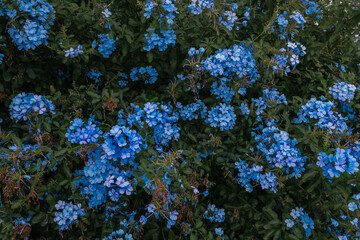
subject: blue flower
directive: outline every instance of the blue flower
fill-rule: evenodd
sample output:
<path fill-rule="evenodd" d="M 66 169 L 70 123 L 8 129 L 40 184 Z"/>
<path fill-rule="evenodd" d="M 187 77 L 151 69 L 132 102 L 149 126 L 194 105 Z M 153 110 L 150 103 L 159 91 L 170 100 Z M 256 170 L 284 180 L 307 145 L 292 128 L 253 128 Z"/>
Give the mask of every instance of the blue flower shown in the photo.
<path fill-rule="evenodd" d="M 351 221 L 350 222 L 351 224 L 357 227 L 358 227 L 358 218 L 355 218 Z"/>
<path fill-rule="evenodd" d="M 110 17 L 112 14 L 108 9 L 108 7 L 107 9 L 105 6 L 104 11 L 102 11 L 103 17 L 106 18 Z"/>
<path fill-rule="evenodd" d="M 73 58 L 79 55 L 79 54 L 83 54 L 82 46 L 80 45 L 78 45 L 77 49 L 70 48 L 70 49 L 65 51 L 65 57 L 68 57 Z"/>
<path fill-rule="evenodd" d="M 220 228 L 215 228 L 215 233 L 220 236 L 222 236 L 224 234 L 224 230 L 223 232 L 222 228 L 218 227 Z"/>
<path fill-rule="evenodd" d="M 174 221 L 177 220 L 178 212 L 176 211 L 172 211 L 174 212 L 170 212 L 170 219 Z"/>
<path fill-rule="evenodd" d="M 149 204 L 147 208 L 148 212 L 153 213 L 154 212 L 156 208 L 154 204 Z"/>
<path fill-rule="evenodd" d="M 219 209 L 214 206 L 216 205 L 208 205 L 208 209 L 205 212 L 205 218 L 209 220 L 211 221 L 209 222 L 224 222 L 225 220 L 225 210 L 223 209 Z"/>
<path fill-rule="evenodd" d="M 286 222 L 288 227 L 291 228 L 295 225 L 295 223 L 301 222 L 303 227 L 305 231 L 306 237 L 309 237 L 311 234 L 311 230 L 314 229 L 314 221 L 310 218 L 308 214 L 303 211 L 305 209 L 297 207 L 294 210 L 293 208 L 290 214 L 293 218 L 295 220 L 300 220 L 295 222 L 294 221 L 290 219 L 286 219 L 285 222 Z"/>
<path fill-rule="evenodd" d="M 334 227 L 338 227 L 339 226 L 339 222 L 336 220 L 332 218 L 331 219 L 332 224 Z"/>
<path fill-rule="evenodd" d="M 245 117 L 247 120 L 250 113 L 250 111 L 247 104 L 245 103 L 241 103 L 241 106 L 239 107 L 243 115 L 245 115 Z"/>
<path fill-rule="evenodd" d="M 147 84 L 154 84 L 157 79 L 158 75 L 156 69 L 150 66 L 146 66 L 148 67 L 140 67 L 139 69 L 135 68 L 132 69 L 130 75 L 131 80 L 133 81 L 137 81 L 140 79 L 144 81 L 146 85 Z"/>
<path fill-rule="evenodd" d="M 358 207 L 355 202 L 352 202 L 348 204 L 348 208 L 350 211 L 354 211 L 358 209 Z"/>
<path fill-rule="evenodd" d="M 115 40 L 111 39 L 110 40 L 109 34 L 99 34 L 98 36 L 100 44 L 99 42 L 99 44 L 94 40 L 92 44 L 93 49 L 94 48 L 98 47 L 98 49 L 99 53 L 103 55 L 104 58 L 109 58 L 110 54 L 116 49 Z"/>

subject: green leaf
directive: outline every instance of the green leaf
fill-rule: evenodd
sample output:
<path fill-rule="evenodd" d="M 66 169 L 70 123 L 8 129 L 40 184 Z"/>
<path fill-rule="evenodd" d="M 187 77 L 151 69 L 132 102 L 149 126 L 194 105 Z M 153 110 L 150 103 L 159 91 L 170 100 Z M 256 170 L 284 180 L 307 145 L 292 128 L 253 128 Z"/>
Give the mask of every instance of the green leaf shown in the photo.
<path fill-rule="evenodd" d="M 188 175 L 192 173 L 194 171 L 190 168 L 184 168 L 182 171 L 186 174 Z"/>
<path fill-rule="evenodd" d="M 45 213 L 41 212 L 40 212 L 31 219 L 31 223 L 34 224 L 38 223 L 45 219 L 46 215 Z"/>
<path fill-rule="evenodd" d="M 35 79 L 36 77 L 36 75 L 32 68 L 28 68 L 27 70 L 26 68 L 26 71 L 28 75 L 31 79 Z"/>
<path fill-rule="evenodd" d="M 316 176 L 318 172 L 312 169 L 309 170 L 309 171 L 304 174 L 303 175 L 301 178 L 301 183 L 307 182 L 307 181 L 312 179 Z"/>
<path fill-rule="evenodd" d="M 44 122 L 44 126 L 46 131 L 49 132 L 51 132 L 51 126 L 48 122 Z"/>
<path fill-rule="evenodd" d="M 68 149 L 64 148 L 60 150 L 56 152 L 55 152 L 54 156 L 56 157 L 61 156 L 68 152 Z"/>
<path fill-rule="evenodd" d="M 270 208 L 269 207 L 265 207 L 264 206 L 263 211 L 273 218 L 274 219 L 278 219 L 278 216 L 276 212 Z"/>
<path fill-rule="evenodd" d="M 63 170 L 66 176 L 70 179 L 72 179 L 72 174 L 69 168 L 65 163 L 63 166 Z"/>
<path fill-rule="evenodd" d="M 10 137 L 15 144 L 19 147 L 23 146 L 22 145 L 22 140 L 15 135 L 16 134 L 11 134 Z"/>

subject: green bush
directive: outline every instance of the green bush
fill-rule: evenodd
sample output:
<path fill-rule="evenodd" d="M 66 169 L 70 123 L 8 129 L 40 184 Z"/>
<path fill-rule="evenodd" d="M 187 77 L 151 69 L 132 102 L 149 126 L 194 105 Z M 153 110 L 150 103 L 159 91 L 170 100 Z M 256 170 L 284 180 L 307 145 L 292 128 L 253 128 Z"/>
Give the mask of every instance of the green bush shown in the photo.
<path fill-rule="evenodd" d="M 0 213 L 1 239 L 315 239 L 357 239 L 360 233 L 358 224 L 360 191 L 358 182 L 360 157 L 358 85 L 360 61 L 359 41 L 360 3 L 356 1 L 285 1 L 155 0 L 151 1 L 45 0 L 1 0 L 0 5 L 0 72 Z"/>

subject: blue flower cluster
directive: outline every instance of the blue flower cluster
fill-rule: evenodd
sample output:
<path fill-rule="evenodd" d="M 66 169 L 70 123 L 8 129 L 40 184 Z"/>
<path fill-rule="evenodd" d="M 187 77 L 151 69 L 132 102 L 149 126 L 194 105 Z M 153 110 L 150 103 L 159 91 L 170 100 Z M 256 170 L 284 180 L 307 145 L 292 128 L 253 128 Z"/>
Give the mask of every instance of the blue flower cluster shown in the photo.
<path fill-rule="evenodd" d="M 303 4 L 304 4 L 306 8 L 305 12 L 308 16 L 309 15 L 313 13 L 319 13 L 320 9 L 320 6 L 316 3 L 314 2 L 316 1 L 307 0 L 303 0 Z M 320 15 L 315 16 L 318 18 L 319 18 L 323 17 Z"/>
<path fill-rule="evenodd" d="M 13 223 L 15 224 L 13 225 L 31 225 L 28 223 L 31 219 L 32 217 L 31 215 L 27 215 L 29 216 L 25 218 L 23 217 L 18 218 L 14 219 Z"/>
<path fill-rule="evenodd" d="M 82 46 L 80 44 L 79 46 L 78 44 L 77 49 L 70 48 L 70 49 L 65 51 L 65 57 L 69 57 L 72 58 L 76 57 L 80 54 L 83 54 Z"/>
<path fill-rule="evenodd" d="M 304 23 L 306 23 L 306 21 L 300 12 L 296 11 L 294 11 L 292 15 L 291 14 L 289 18 L 295 22 L 295 23 L 300 24 L 303 29 L 304 27 Z"/>
<path fill-rule="evenodd" d="M 98 138 L 102 135 L 102 131 L 97 127 L 96 126 L 97 122 L 94 121 L 94 116 L 91 116 L 86 125 L 81 118 L 76 118 L 75 120 L 71 121 L 71 125 L 68 129 L 67 127 L 67 132 L 65 135 L 71 143 L 88 144 L 94 144 L 98 142 Z"/>
<path fill-rule="evenodd" d="M 298 58 L 300 56 L 304 56 L 306 53 L 306 47 L 297 41 L 296 43 L 288 41 L 287 44 L 287 46 L 291 54 L 292 54 L 290 60 L 291 66 L 293 66 L 295 68 L 298 63 L 299 63 Z"/>
<path fill-rule="evenodd" d="M 16 232 L 16 235 L 20 235 L 18 237 L 19 239 L 22 238 L 25 240 L 27 240 L 29 239 L 28 236 L 23 236 L 22 233 L 25 229 L 27 227 L 31 229 L 31 224 L 29 222 L 32 218 L 31 214 L 30 216 L 29 214 L 27 218 L 22 217 L 14 219 L 13 224 L 14 224 L 12 228 L 15 230 L 16 228 L 20 228 L 22 230 Z M 1 223 L 2 219 L 1 221 L 0 219 L 0 225 Z M 14 236 L 14 238 L 18 238 L 16 237 Z"/>
<path fill-rule="evenodd" d="M 6 56 L 2 53 L 0 53 L 0 64 L 2 64 L 3 60 L 3 58 Z M 2 44 L 0 44 L 0 47 L 6 47 L 6 44 L 4 43 Z M 0 17 L 1 15 L 1 4 L 0 6 Z M 0 36 L 0 41 L 2 38 L 2 36 Z"/>
<path fill-rule="evenodd" d="M 130 104 L 133 109 L 133 113 L 128 114 L 126 121 L 123 115 L 123 112 L 119 112 L 119 118 L 118 123 L 121 125 L 129 124 L 130 127 L 132 127 L 137 124 L 138 124 L 140 128 L 143 128 L 145 123 L 154 130 L 152 135 L 155 141 L 158 150 L 161 151 L 161 146 L 167 146 L 169 141 L 173 139 L 177 140 L 180 135 L 179 133 L 180 129 L 176 123 L 179 119 L 179 113 L 173 113 L 173 108 L 170 104 L 164 105 L 154 102 L 149 102 L 145 104 L 143 110 L 138 106 L 134 104 Z"/>
<path fill-rule="evenodd" d="M 2 64 L 2 61 L 5 56 L 4 54 L 0 53 L 0 64 Z"/>
<path fill-rule="evenodd" d="M 146 42 L 147 45 L 144 48 L 144 50 L 149 51 L 157 46 L 160 51 L 164 51 L 170 45 L 174 46 L 175 44 L 176 36 L 174 31 L 170 29 L 166 30 L 160 30 L 160 32 L 163 37 L 164 38 L 160 37 L 156 32 L 155 34 L 155 28 L 149 28 L 148 31 L 150 32 L 150 36 L 147 35 L 149 34 L 145 34 Z"/>
<path fill-rule="evenodd" d="M 291 228 L 298 223 L 300 224 L 300 222 L 302 223 L 302 227 L 303 227 L 305 231 L 306 237 L 309 237 L 311 234 L 311 229 L 314 229 L 314 222 L 304 210 L 303 208 L 296 207 L 294 210 L 293 208 L 290 214 L 293 219 L 286 219 L 285 222 L 287 225 L 287 227 Z"/>
<path fill-rule="evenodd" d="M 204 69 L 208 71 L 212 76 L 219 77 L 223 76 L 222 80 L 228 79 L 227 81 L 238 79 L 242 80 L 240 89 L 238 90 L 238 94 L 245 95 L 246 91 L 246 88 L 251 87 L 256 80 L 259 75 L 258 74 L 255 60 L 253 56 L 252 50 L 250 47 L 246 47 L 245 44 L 238 44 L 229 49 L 222 49 L 218 50 L 215 54 L 209 57 L 205 60 L 201 62 Z"/>
<path fill-rule="evenodd" d="M 240 159 L 235 164 L 235 169 L 239 170 L 238 171 L 236 178 L 236 179 L 241 186 L 245 187 L 246 191 L 248 192 L 252 192 L 253 190 L 253 186 L 251 185 L 251 181 L 260 182 L 262 189 L 269 189 L 274 192 L 276 193 L 278 184 L 277 182 L 277 178 L 273 173 L 269 172 L 268 172 L 264 174 L 260 173 L 263 171 L 263 166 L 258 166 L 260 165 L 253 164 L 252 168 L 249 168 L 249 165 L 244 161 Z"/>
<path fill-rule="evenodd" d="M 244 18 L 247 19 L 243 21 L 242 24 L 243 26 L 247 26 L 248 19 L 249 21 L 250 19 L 250 14 L 251 10 L 250 7 L 245 7 L 245 11 L 246 10 L 244 14 Z"/>
<path fill-rule="evenodd" d="M 87 75 L 90 79 L 95 81 L 95 83 L 98 83 L 99 81 L 99 77 L 100 79 L 101 73 L 99 72 L 97 72 L 93 70 L 91 70 L 91 71 L 87 73 Z"/>
<path fill-rule="evenodd" d="M 291 71 L 289 67 L 293 67 L 293 70 L 300 63 L 299 58 L 299 56 L 304 56 L 306 53 L 306 47 L 299 43 L 288 42 L 287 44 L 288 50 L 281 48 L 280 51 L 282 54 L 275 54 L 272 60 L 274 64 L 272 68 L 274 72 L 279 71 L 281 71 L 285 73 L 285 75 Z"/>
<path fill-rule="evenodd" d="M 138 221 L 135 218 L 135 216 L 136 212 L 134 211 L 130 213 L 124 212 L 120 213 L 126 218 L 124 220 L 120 221 L 120 225 L 121 229 L 116 230 L 106 237 L 105 237 L 101 240 L 120 240 L 118 239 L 125 240 L 132 240 L 134 239 L 132 234 L 131 233 L 127 233 L 125 232 L 131 229 L 138 229 L 139 227 Z"/>
<path fill-rule="evenodd" d="M 140 223 L 143 225 L 145 225 L 147 221 L 147 219 L 154 214 L 157 220 L 159 216 L 158 212 L 156 212 L 156 208 L 154 204 L 153 205 L 152 203 L 147 206 L 147 210 L 148 212 L 140 217 Z M 165 212 L 168 213 L 169 217 L 164 217 L 168 220 L 167 225 L 168 228 L 171 228 L 171 226 L 175 225 L 175 221 L 176 221 L 178 216 L 178 212 L 176 211 L 170 211 L 166 208 L 165 207 Z M 163 212 L 162 215 L 162 216 L 166 216 Z"/>
<path fill-rule="evenodd" d="M 105 22 L 104 27 L 108 29 L 111 29 L 111 25 L 112 25 L 110 21 L 110 19 L 109 19 L 112 14 L 108 8 L 106 7 L 104 7 L 102 13 L 101 11 L 102 16 L 102 20 Z M 100 9 L 100 5 L 99 3 L 99 7 Z"/>
<path fill-rule="evenodd" d="M 220 228 L 215 228 L 215 233 L 219 236 L 223 236 L 224 234 L 224 233 L 223 229 L 219 227 Z M 223 237 L 222 239 L 224 239 Z"/>
<path fill-rule="evenodd" d="M 108 194 L 108 190 L 104 184 L 105 181 L 109 175 L 113 175 L 126 176 L 126 174 L 122 174 L 118 168 L 114 166 L 116 164 L 105 157 L 104 157 L 102 149 L 100 147 L 95 151 L 91 151 L 88 156 L 88 163 L 83 170 L 78 171 L 73 175 L 77 176 L 81 176 L 81 180 L 73 181 L 82 194 L 84 194 L 89 201 L 89 207 L 97 207 L 102 204 L 106 202 Z"/>
<path fill-rule="evenodd" d="M 250 110 L 248 106 L 249 105 L 245 103 L 241 103 L 240 107 L 239 107 L 243 115 L 245 115 L 245 117 L 247 120 L 250 113 Z"/>
<path fill-rule="evenodd" d="M 279 35 L 280 39 L 284 40 L 288 35 L 287 30 L 289 24 L 292 23 L 293 26 L 290 28 L 296 32 L 300 25 L 303 30 L 304 26 L 304 23 L 306 23 L 306 21 L 304 18 L 301 13 L 296 11 L 294 12 L 287 19 L 287 11 L 284 11 L 284 12 L 278 15 L 276 21 L 279 27 Z M 294 34 L 294 32 L 292 32 L 290 36 L 290 38 L 293 38 Z M 274 31 L 273 28 L 272 31 Z"/>
<path fill-rule="evenodd" d="M 230 32 L 235 25 L 237 19 L 238 21 L 238 17 L 237 17 L 235 12 L 238 7 L 239 6 L 235 3 L 231 4 L 231 11 L 226 11 L 225 10 L 224 15 L 220 15 L 219 18 L 220 25 L 224 25 Z"/>
<path fill-rule="evenodd" d="M 287 49 L 283 48 L 279 50 L 280 53 L 273 56 L 271 60 L 272 67 L 275 74 L 278 70 L 286 75 L 291 71 L 289 67 L 293 67 L 293 69 L 300 63 L 299 56 L 303 56 L 306 54 L 305 50 L 306 50 L 305 46 L 297 42 L 295 43 L 291 42 L 299 28 L 304 29 L 304 25 L 306 21 L 302 14 L 298 11 L 294 11 L 288 18 L 287 15 L 287 11 L 283 11 L 282 13 L 277 16 L 276 22 L 278 26 L 278 30 L 280 39 L 285 40 L 288 36 L 290 40 L 287 41 Z M 273 33 L 275 30 L 273 26 L 272 25 L 271 30 Z M 291 32 L 287 31 L 291 30 Z"/>
<path fill-rule="evenodd" d="M 14 173 L 20 169 L 22 169 L 22 174 L 26 173 L 27 174 L 22 176 L 26 179 L 30 179 L 36 172 L 44 171 L 45 168 L 49 167 L 51 172 L 57 170 L 57 162 L 50 162 L 51 153 L 43 154 L 40 150 L 39 152 L 40 145 L 22 144 L 21 146 L 15 145 L 9 147 L 10 152 L 6 153 L 2 152 L 0 155 L 0 168 L 5 166 L 10 167 L 11 172 Z M 21 159 L 21 167 L 18 162 L 17 164 L 12 161 L 9 165 L 9 160 L 15 157 L 15 155 L 17 159 Z"/>
<path fill-rule="evenodd" d="M 331 218 L 331 223 L 330 223 L 334 228 L 338 228 L 336 230 L 332 228 L 329 226 L 327 228 L 328 232 L 333 232 L 337 235 L 339 240 L 356 239 L 360 236 L 360 229 L 359 225 L 358 212 L 357 210 L 360 209 L 360 193 L 352 195 L 352 199 L 357 200 L 355 201 L 351 201 L 351 202 L 347 204 L 346 208 L 348 215 L 341 215 L 339 221 L 335 219 Z"/>
<path fill-rule="evenodd" d="M 208 205 L 208 207 L 204 214 L 206 219 L 210 220 L 210 222 L 216 222 L 220 223 L 225 221 L 225 210 L 223 209 L 216 208 L 216 206 L 214 205 Z"/>
<path fill-rule="evenodd" d="M 110 38 L 109 35 L 110 34 L 99 34 L 98 36 L 99 40 L 99 44 L 95 39 L 92 44 L 93 49 L 97 47 L 100 54 L 102 54 L 104 58 L 109 58 L 110 54 L 116 49 L 115 40 Z"/>
<path fill-rule="evenodd" d="M 235 94 L 234 90 L 226 85 L 226 81 L 220 81 L 218 86 L 218 82 L 214 82 L 211 87 L 211 94 L 216 96 L 217 99 L 222 99 L 225 103 L 229 103 L 234 95 Z"/>
<path fill-rule="evenodd" d="M 158 74 L 156 70 L 156 69 L 151 66 L 147 66 L 147 67 L 134 68 L 131 70 L 130 77 L 132 81 L 137 81 L 141 79 L 142 80 L 146 83 L 144 84 L 153 84 L 157 80 Z"/>
<path fill-rule="evenodd" d="M 160 217 L 167 221 L 167 227 L 171 228 L 178 219 L 179 212 L 175 209 L 179 209 L 179 202 L 195 204 L 192 199 L 196 198 L 199 192 L 197 188 L 189 184 L 186 178 L 180 177 L 178 175 L 179 164 L 178 160 L 181 156 L 182 151 L 178 151 L 174 152 L 163 152 L 157 157 L 153 156 L 148 159 L 149 165 L 152 166 L 152 170 L 156 175 L 155 179 L 144 171 L 138 186 L 142 187 L 148 194 L 152 195 L 152 202 L 146 206 L 147 212 L 140 217 L 140 224 L 145 225 L 149 218 L 153 216 L 157 219 Z"/>
<path fill-rule="evenodd" d="M 285 55 L 286 49 L 282 48 L 278 51 L 282 52 L 282 54 L 276 54 L 274 55 L 272 60 L 274 64 L 273 65 L 272 67 L 275 74 L 276 71 L 280 71 L 285 73 L 285 75 L 291 71 L 290 68 L 290 66 L 288 66 L 288 59 L 289 57 L 286 53 Z"/>
<path fill-rule="evenodd" d="M 175 124 L 179 118 L 178 114 L 172 114 L 172 107 L 169 105 L 160 105 L 159 103 L 146 103 L 144 107 L 145 115 L 145 121 L 148 125 L 150 127 L 154 128 L 154 136 L 155 142 L 159 145 L 166 145 L 173 137 L 176 141 L 179 137 L 180 128 Z M 161 106 L 159 110 L 159 105 Z"/>
<path fill-rule="evenodd" d="M 102 145 L 103 150 L 107 158 L 111 159 L 115 161 L 120 160 L 121 165 L 129 164 L 131 165 L 135 165 L 135 154 L 140 152 L 142 148 L 147 148 L 146 144 L 143 144 L 144 140 L 135 130 L 131 130 L 130 128 L 123 126 L 115 125 L 117 126 L 113 126 L 109 133 L 104 134 L 105 141 Z"/>
<path fill-rule="evenodd" d="M 268 89 L 263 89 L 263 96 L 257 99 L 252 98 L 252 103 L 254 103 L 256 108 L 257 108 L 255 112 L 258 117 L 256 118 L 257 122 L 262 120 L 262 116 L 265 115 L 265 110 L 269 108 L 273 108 L 277 106 L 278 105 L 283 104 L 287 105 L 287 101 L 285 96 L 284 94 L 280 95 L 279 91 L 274 88 L 270 90 Z"/>
<path fill-rule="evenodd" d="M 210 126 L 215 127 L 219 127 L 221 131 L 225 130 L 229 130 L 233 128 L 235 126 L 236 116 L 234 112 L 234 107 L 230 105 L 228 105 L 224 103 L 220 103 L 220 104 L 212 108 L 211 109 L 208 113 L 208 115 L 205 121 L 205 122 L 210 124 Z"/>
<path fill-rule="evenodd" d="M 124 201 L 123 203 L 116 205 L 112 207 L 113 206 L 106 206 L 105 211 L 105 221 L 108 221 L 120 213 L 119 209 L 122 207 L 126 207 L 128 204 L 125 202 Z"/>
<path fill-rule="evenodd" d="M 119 200 L 122 195 L 126 194 L 128 196 L 132 194 L 133 188 L 130 182 L 126 180 L 126 176 L 128 172 L 124 172 L 123 176 L 120 176 L 116 177 L 115 175 L 108 176 L 103 184 L 107 187 L 108 191 L 108 196 L 111 198 L 109 199 L 115 202 Z"/>
<path fill-rule="evenodd" d="M 360 198 L 360 194 L 356 194 L 352 197 L 356 200 L 357 200 L 357 203 L 353 202 L 350 202 L 348 205 L 348 209 L 353 212 L 354 211 L 360 208 L 359 200 Z"/>
<path fill-rule="evenodd" d="M 277 16 L 276 22 L 278 23 L 279 27 L 279 33 L 280 39 L 285 39 L 286 34 L 287 35 L 286 31 L 287 25 L 288 27 L 289 20 L 286 19 L 287 11 L 284 11 L 283 13 Z M 273 29 L 272 30 L 273 32 Z"/>
<path fill-rule="evenodd" d="M 230 32 L 237 24 L 241 23 L 245 28 L 247 25 L 249 19 L 250 21 L 250 14 L 251 10 L 250 7 L 246 6 L 244 14 L 242 18 L 238 19 L 237 15 L 236 14 L 236 10 L 238 9 L 238 5 L 237 3 L 234 3 L 230 4 L 225 4 L 221 6 L 220 17 L 219 15 L 218 21 L 219 19 L 219 24 L 225 26 Z M 226 10 L 226 6 L 231 6 L 231 10 Z M 239 30 L 239 26 L 236 26 L 236 30 Z M 244 19 L 240 23 L 240 19 Z M 215 9 L 218 10 L 220 9 Z"/>
<path fill-rule="evenodd" d="M 174 46 L 176 38 L 175 32 L 171 29 L 174 24 L 174 20 L 175 18 L 174 13 L 178 13 L 177 9 L 174 3 L 177 1 L 173 0 L 163 0 L 161 6 L 162 9 L 159 9 L 158 13 L 164 11 L 166 20 L 167 30 L 163 30 L 162 24 L 164 24 L 163 14 L 160 14 L 158 19 L 160 26 L 160 32 L 163 37 L 155 33 L 155 28 L 148 28 L 149 34 L 145 34 L 146 41 L 147 45 L 144 48 L 144 50 L 149 51 L 157 46 L 160 51 L 163 51 L 170 45 Z M 152 14 L 153 9 L 158 6 L 160 7 L 157 3 L 150 0 L 146 0 L 145 11 L 144 16 L 149 19 Z"/>
<path fill-rule="evenodd" d="M 55 206 L 56 210 L 63 210 L 59 212 L 55 212 L 55 216 L 54 220 L 59 226 L 59 231 L 65 230 L 68 229 L 71 224 L 76 221 L 77 224 L 78 220 L 78 216 L 85 216 L 85 210 L 81 208 L 81 204 L 74 205 L 73 203 L 67 203 L 63 201 L 59 200 L 57 204 Z"/>
<path fill-rule="evenodd" d="M 322 129 L 329 130 L 331 134 L 333 131 L 342 133 L 345 131 L 349 131 L 351 130 L 344 121 L 348 119 L 343 117 L 338 113 L 333 111 L 332 109 L 335 108 L 335 104 L 331 101 L 325 102 L 315 99 L 317 98 L 312 98 L 304 105 L 303 105 L 298 113 L 298 118 L 294 119 L 295 123 L 310 123 L 310 119 L 316 119 L 315 126 Z"/>
<path fill-rule="evenodd" d="M 338 82 L 331 87 L 329 88 L 329 92 L 334 98 L 335 99 L 342 101 L 347 101 L 349 102 L 354 99 L 355 92 L 357 88 L 356 87 L 355 85 L 344 82 Z"/>
<path fill-rule="evenodd" d="M 190 48 L 188 52 L 188 55 L 192 58 L 196 57 L 195 56 L 195 55 L 200 57 L 201 55 L 205 50 L 203 47 L 201 47 L 197 50 L 194 48 Z"/>
<path fill-rule="evenodd" d="M 344 65 L 340 64 L 336 62 L 335 61 L 335 66 L 336 68 L 340 68 L 340 70 L 344 73 L 348 72 L 347 71 Z M 333 66 L 332 63 L 331 66 Z"/>
<path fill-rule="evenodd" d="M 262 129 L 261 134 L 257 135 L 254 131 L 252 134 L 257 142 L 257 150 L 261 151 L 265 158 L 265 162 L 273 168 L 280 168 L 285 170 L 286 174 L 290 174 L 291 177 L 299 178 L 305 170 L 304 166 L 307 158 L 302 156 L 300 150 L 296 146 L 298 142 L 294 139 L 289 138 L 289 134 L 285 131 L 281 131 L 273 125 L 273 122 L 268 122 L 266 128 Z"/>
<path fill-rule="evenodd" d="M 127 86 L 128 82 L 128 75 L 122 72 L 120 72 L 119 75 L 118 75 L 121 80 L 118 81 L 119 86 L 122 87 L 123 87 Z"/>
<path fill-rule="evenodd" d="M 103 238 L 102 240 L 119 240 L 117 239 L 126 240 L 133 240 L 133 237 L 131 233 L 125 233 L 124 230 L 120 229 L 118 230 L 117 230 L 113 232 L 108 236 Z"/>
<path fill-rule="evenodd" d="M 320 152 L 318 158 L 317 165 L 323 169 L 323 173 L 325 177 L 330 178 L 336 178 L 340 177 L 340 174 L 346 171 L 350 174 L 353 174 L 359 171 L 358 166 L 359 168 L 358 156 L 360 156 L 359 149 L 355 148 L 349 148 L 345 149 L 337 148 L 335 149 L 333 154 L 328 155 L 324 152 Z M 357 146 L 360 146 L 359 142 L 356 142 Z"/>
<path fill-rule="evenodd" d="M 348 102 L 344 101 L 340 101 L 340 106 L 339 106 L 341 110 L 341 113 L 343 113 L 345 117 L 354 122 L 358 122 L 358 120 L 355 116 L 355 112 L 352 106 L 349 105 Z"/>
<path fill-rule="evenodd" d="M 213 9 L 214 5 L 214 1 L 212 0 L 192 0 L 191 4 L 188 5 L 188 9 L 192 14 L 197 15 L 201 14 L 204 9 Z"/>
<path fill-rule="evenodd" d="M 52 5 L 45 0 L 30 1 L 24 0 L 20 0 L 18 1 L 12 1 L 9 6 L 8 3 L 3 3 L 1 0 L 0 7 L 0 16 L 5 16 L 9 19 L 11 19 L 11 27 L 8 28 L 8 32 L 13 41 L 17 46 L 19 50 L 25 50 L 34 49 L 38 46 L 42 44 L 47 44 L 47 31 L 53 23 L 55 16 L 54 14 L 55 12 Z M 15 22 L 19 21 L 21 28 L 17 28 Z M 28 16 L 30 17 L 23 20 L 19 20 L 24 16 Z"/>
<path fill-rule="evenodd" d="M 21 120 L 21 119 L 26 120 L 28 115 L 33 112 L 35 112 L 41 115 L 47 115 L 50 111 L 50 113 L 55 114 L 54 109 L 55 111 L 55 107 L 52 102 L 44 97 L 45 96 L 36 95 L 32 93 L 27 94 L 25 93 L 21 93 L 16 96 L 15 96 L 10 105 L 10 114 L 12 119 L 16 119 L 16 121 Z"/>
<path fill-rule="evenodd" d="M 200 100 L 195 101 L 197 102 L 184 106 L 182 106 L 181 103 L 178 103 L 177 107 L 179 108 L 179 112 L 181 117 L 183 120 L 187 120 L 198 119 L 199 115 L 199 114 L 195 113 L 200 111 L 200 116 L 203 118 L 205 118 L 207 114 L 207 108 L 204 103 Z"/>
<path fill-rule="evenodd" d="M 191 13 L 195 15 L 200 15 L 198 14 L 202 13 L 202 10 L 207 9 L 213 9 L 214 7 L 214 1 L 212 0 L 192 0 L 188 7 L 188 9 Z"/>

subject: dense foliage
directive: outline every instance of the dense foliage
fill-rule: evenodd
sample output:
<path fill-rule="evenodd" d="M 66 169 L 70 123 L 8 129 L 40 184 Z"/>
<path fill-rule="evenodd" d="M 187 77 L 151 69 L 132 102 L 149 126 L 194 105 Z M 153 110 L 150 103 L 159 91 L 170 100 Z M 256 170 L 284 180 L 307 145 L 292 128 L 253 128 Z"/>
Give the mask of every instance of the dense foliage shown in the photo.
<path fill-rule="evenodd" d="M 260 0 L 246 1 L 218 0 L 103 0 L 0 0 L 0 239 L 7 239 L 314 239 L 360 239 L 360 185 L 359 181 L 360 147 L 360 82 L 360 5 L 359 1 Z"/>

